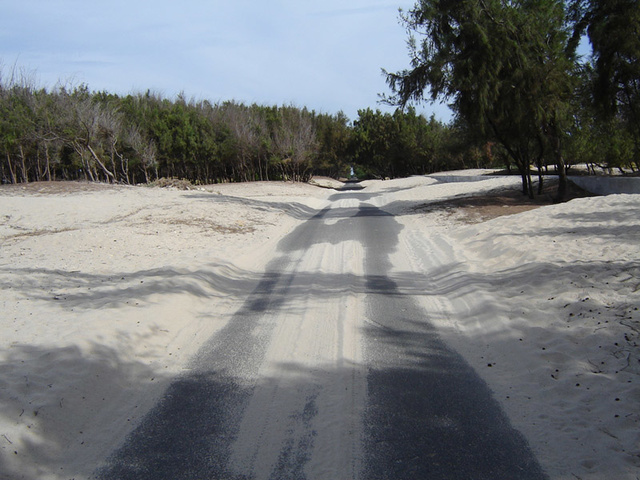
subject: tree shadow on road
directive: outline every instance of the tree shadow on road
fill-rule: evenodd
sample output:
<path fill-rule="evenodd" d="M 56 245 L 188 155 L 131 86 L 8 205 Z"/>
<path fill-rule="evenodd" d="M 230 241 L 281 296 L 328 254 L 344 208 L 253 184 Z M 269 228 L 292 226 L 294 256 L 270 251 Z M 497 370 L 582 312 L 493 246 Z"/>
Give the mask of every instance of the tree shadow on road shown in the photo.
<path fill-rule="evenodd" d="M 13 345 L 2 355 L 0 363 L 0 420 L 4 426 L 0 440 L 0 478 L 34 480 L 41 478 L 89 478 L 96 466 L 118 444 L 145 413 L 149 403 L 166 388 L 167 377 L 141 362 L 126 360 L 114 349 L 95 343 L 88 352 L 75 346 L 59 347 Z"/>

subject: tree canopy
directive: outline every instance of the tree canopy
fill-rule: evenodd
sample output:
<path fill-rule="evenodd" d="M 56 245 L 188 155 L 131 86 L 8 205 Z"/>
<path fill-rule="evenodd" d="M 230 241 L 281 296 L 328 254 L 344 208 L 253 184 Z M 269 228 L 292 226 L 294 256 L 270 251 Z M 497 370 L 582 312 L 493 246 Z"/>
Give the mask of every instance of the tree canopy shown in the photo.
<path fill-rule="evenodd" d="M 633 128 L 637 109 L 639 24 L 638 2 L 633 0 L 600 1 L 520 0 L 422 0 L 400 17 L 409 33 L 410 68 L 394 73 L 385 72 L 393 95 L 386 98 L 386 102 L 403 107 L 413 101 L 448 99 L 459 122 L 477 130 L 490 142 L 497 142 L 503 147 L 522 175 L 523 192 L 533 197 L 530 167 L 553 163 L 560 177 L 558 197 L 562 198 L 566 185 L 566 151 L 580 129 L 569 136 L 582 104 L 575 99 L 585 78 L 575 52 L 585 28 L 593 44 L 595 73 L 591 98 L 597 110 L 619 116 L 618 121 L 628 117 L 628 128 Z M 638 167 L 638 151 L 628 165 Z M 598 123 L 597 129 L 606 130 L 604 124 Z"/>

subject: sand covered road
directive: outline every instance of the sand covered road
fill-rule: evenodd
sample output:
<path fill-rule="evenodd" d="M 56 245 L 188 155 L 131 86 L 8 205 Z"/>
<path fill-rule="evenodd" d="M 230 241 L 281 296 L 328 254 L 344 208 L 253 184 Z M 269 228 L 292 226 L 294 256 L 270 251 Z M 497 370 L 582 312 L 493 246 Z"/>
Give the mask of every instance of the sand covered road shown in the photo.
<path fill-rule="evenodd" d="M 90 478 L 111 452 L 118 452 L 107 465 L 117 465 L 117 459 L 173 448 L 174 457 L 165 461 L 164 471 L 186 472 L 179 456 L 195 448 L 224 460 L 223 471 L 267 478 L 274 472 L 289 472 L 292 478 L 355 478 L 367 468 L 367 402 L 367 329 L 376 324 L 367 295 L 385 283 L 407 298 L 443 342 L 474 370 L 515 430 L 528 439 L 532 452 L 550 478 L 634 478 L 638 468 L 637 328 L 639 235 L 637 195 L 588 198 L 468 225 L 460 222 L 483 219 L 469 204 L 460 208 L 460 197 L 516 184 L 512 178 L 448 184 L 418 177 L 390 182 L 366 182 L 359 198 L 347 193 L 338 200 L 334 191 L 306 185 L 264 184 L 210 186 L 199 192 L 92 186 L 80 191 L 2 189 L 0 271 L 4 352 L 0 369 L 0 472 L 8 478 Z M 344 233 L 345 212 L 364 204 L 395 216 L 396 238 L 379 272 L 366 271 L 367 243 L 353 235 L 324 236 L 327 230 Z M 198 416 L 215 431 L 175 430 L 176 437 L 152 436 L 156 425 L 146 420 L 161 408 Z M 319 230 L 295 233 L 303 224 L 325 210 Z M 415 334 L 411 346 L 417 358 L 428 358 L 429 348 Z M 125 449 L 143 429 L 151 448 Z M 443 414 L 439 426 L 445 432 L 460 428 Z M 206 418 L 207 404 L 222 415 Z M 233 431 L 233 442 L 215 436 Z M 192 434 L 188 443 L 180 442 L 180 433 Z"/>

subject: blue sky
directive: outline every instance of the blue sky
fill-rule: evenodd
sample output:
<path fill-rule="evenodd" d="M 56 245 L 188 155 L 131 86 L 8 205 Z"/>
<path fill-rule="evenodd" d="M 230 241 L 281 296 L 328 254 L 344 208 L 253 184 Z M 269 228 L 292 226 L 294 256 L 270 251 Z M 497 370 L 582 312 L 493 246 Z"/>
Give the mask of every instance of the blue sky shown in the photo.
<path fill-rule="evenodd" d="M 90 89 L 122 94 L 152 90 L 170 98 L 182 91 L 188 96 L 215 102 L 229 100 L 270 105 L 292 104 L 326 113 L 336 113 L 341 110 L 352 120 L 356 118 L 358 109 L 369 107 L 392 112 L 390 107 L 378 104 L 378 93 L 389 93 L 380 68 L 395 71 L 409 66 L 405 31 L 398 21 L 398 8 L 410 9 L 414 0 L 326 0 L 322 2 L 302 0 L 181 0 L 0 0 L 0 57 L 5 75 L 16 65 L 33 74 L 39 86 L 50 87 L 60 81 L 73 84 L 86 83 Z M 451 115 L 446 106 L 423 104 L 417 111 L 448 121 Z"/>

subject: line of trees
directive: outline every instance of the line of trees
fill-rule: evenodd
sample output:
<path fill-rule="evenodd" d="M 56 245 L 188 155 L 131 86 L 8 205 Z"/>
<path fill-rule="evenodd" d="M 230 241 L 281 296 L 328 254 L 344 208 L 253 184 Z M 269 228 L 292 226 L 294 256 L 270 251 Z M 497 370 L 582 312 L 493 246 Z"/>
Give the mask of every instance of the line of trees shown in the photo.
<path fill-rule="evenodd" d="M 72 179 L 127 183 L 149 182 L 160 177 L 177 177 L 203 183 L 230 181 L 267 180 L 274 178 L 305 180 L 310 176 L 314 161 L 330 152 L 321 151 L 317 143 L 317 133 L 337 129 L 344 120 L 312 113 L 295 107 L 279 107 L 247 106 L 229 101 L 217 106 L 205 101 L 186 100 L 182 95 L 172 101 L 150 92 L 122 97 L 104 92 L 92 93 L 84 85 L 71 89 L 61 87 L 50 90 L 33 88 L 28 81 L 0 83 L 0 150 L 4 156 L 0 172 L 4 183 L 17 183 L 37 180 Z M 343 157 L 336 151 L 333 156 L 337 158 Z"/>
<path fill-rule="evenodd" d="M 307 181 L 312 175 L 348 177 L 353 166 L 358 178 L 392 178 L 452 169 L 488 167 L 503 164 L 505 158 L 495 147 L 459 124 L 444 124 L 433 117 L 427 119 L 410 107 L 392 114 L 370 109 L 359 110 L 357 119 L 352 122 L 343 114 L 321 114 L 293 106 L 246 105 L 231 101 L 218 104 L 186 98 L 182 95 L 171 100 L 150 92 L 120 96 L 106 92 L 91 92 L 85 84 L 74 87 L 36 88 L 28 75 L 14 75 L 0 83 L 0 174 L 3 183 L 19 183 L 46 180 L 83 180 L 129 184 L 148 183 L 163 177 L 186 179 L 194 183 L 210 183 L 267 180 Z"/>
<path fill-rule="evenodd" d="M 323 175 L 337 178 L 349 175 L 352 166 L 361 178 L 402 176 L 462 166 L 464 155 L 447 153 L 454 133 L 451 127 L 417 114 L 413 109 L 391 115 L 368 109 L 359 112 L 359 119 L 352 123 L 344 114 L 320 114 L 293 106 L 246 105 L 231 101 L 218 104 L 185 98 L 183 94 L 171 100 L 150 92 L 120 96 L 106 92 L 91 92 L 85 84 L 74 87 L 36 88 L 28 75 L 14 74 L 0 82 L 0 173 L 3 183 L 18 183 L 42 180 L 83 180 L 131 184 L 150 182 L 162 177 L 180 178 L 203 184 L 209 183 L 266 180 L 283 180 L 306 181 L 313 175 Z"/>
<path fill-rule="evenodd" d="M 606 168 L 640 169 L 640 3 L 635 0 L 422 0 L 401 18 L 409 33 L 411 68 L 395 73 L 385 72 L 393 94 L 385 100 L 393 105 L 404 106 L 429 94 L 432 100 L 445 98 L 450 101 L 459 122 L 473 128 L 488 142 L 493 142 L 508 155 L 508 160 L 518 168 L 523 180 L 523 193 L 534 196 L 531 168 L 555 165 L 560 177 L 558 199 L 565 195 L 567 160 L 577 160 Z M 593 48 L 592 62 L 582 63 L 576 53 L 579 43 L 586 35 Z"/>

